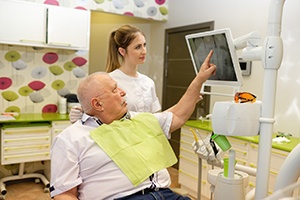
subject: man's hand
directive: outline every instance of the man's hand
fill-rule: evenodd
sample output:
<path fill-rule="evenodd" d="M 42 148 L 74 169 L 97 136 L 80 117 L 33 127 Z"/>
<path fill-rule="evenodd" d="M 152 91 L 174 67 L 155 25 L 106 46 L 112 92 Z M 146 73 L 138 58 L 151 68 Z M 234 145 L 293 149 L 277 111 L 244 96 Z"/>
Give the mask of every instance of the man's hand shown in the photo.
<path fill-rule="evenodd" d="M 212 75 L 215 75 L 216 71 L 216 66 L 212 63 L 210 63 L 210 60 L 213 54 L 213 50 L 211 50 L 207 56 L 200 69 L 198 74 L 204 82 Z"/>

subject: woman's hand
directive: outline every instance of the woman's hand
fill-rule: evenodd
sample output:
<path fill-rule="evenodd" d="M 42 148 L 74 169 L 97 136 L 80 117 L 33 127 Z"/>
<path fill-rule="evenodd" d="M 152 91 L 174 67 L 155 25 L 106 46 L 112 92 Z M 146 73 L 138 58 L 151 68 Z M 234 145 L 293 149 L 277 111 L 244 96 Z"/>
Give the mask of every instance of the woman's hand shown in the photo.
<path fill-rule="evenodd" d="M 71 123 L 75 123 L 77 120 L 81 119 L 82 115 L 83 115 L 83 111 L 81 107 L 79 106 L 75 106 L 73 107 L 72 107 L 69 114 L 69 118 Z"/>

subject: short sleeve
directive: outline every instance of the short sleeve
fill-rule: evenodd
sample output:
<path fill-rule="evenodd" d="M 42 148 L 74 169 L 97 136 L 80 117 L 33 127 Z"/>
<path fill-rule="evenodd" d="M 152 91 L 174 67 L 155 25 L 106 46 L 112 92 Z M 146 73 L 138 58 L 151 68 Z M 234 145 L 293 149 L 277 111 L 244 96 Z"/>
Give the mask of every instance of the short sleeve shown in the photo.
<path fill-rule="evenodd" d="M 173 114 L 170 112 L 164 111 L 166 112 L 155 113 L 154 115 L 157 119 L 164 133 L 169 140 L 171 137 L 170 130 L 173 117 Z"/>
<path fill-rule="evenodd" d="M 51 197 L 60 194 L 69 190 L 81 184 L 82 180 L 79 174 L 79 170 L 78 157 L 76 154 L 75 148 L 70 146 L 68 141 L 57 136 L 55 139 L 53 144 L 51 148 L 51 182 L 50 187 Z"/>

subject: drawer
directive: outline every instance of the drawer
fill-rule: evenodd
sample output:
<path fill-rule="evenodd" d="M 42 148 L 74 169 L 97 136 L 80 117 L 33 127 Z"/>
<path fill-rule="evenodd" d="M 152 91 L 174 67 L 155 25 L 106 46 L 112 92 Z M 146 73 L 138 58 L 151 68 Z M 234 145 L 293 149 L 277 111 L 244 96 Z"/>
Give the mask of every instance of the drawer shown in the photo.
<path fill-rule="evenodd" d="M 2 151 L 3 156 L 15 154 L 33 153 L 35 152 L 37 153 L 41 151 L 50 151 L 50 144 L 48 143 L 46 144 L 29 145 L 19 146 L 4 147 L 3 146 Z"/>
<path fill-rule="evenodd" d="M 180 159 L 179 164 L 179 169 L 183 171 L 187 172 L 196 177 L 198 177 L 198 162 L 189 158 L 188 158 L 184 156 L 179 156 Z"/>
<path fill-rule="evenodd" d="M 184 141 L 191 144 L 195 141 L 194 137 L 191 135 L 189 135 L 185 133 L 181 133 L 181 135 L 180 140 L 183 141 Z"/>
<path fill-rule="evenodd" d="M 51 138 L 50 135 L 39 136 L 35 136 L 25 137 L 20 135 L 20 137 L 14 137 L 4 138 L 2 141 L 2 148 L 5 147 L 18 146 L 22 146 L 27 145 L 25 146 L 36 144 L 48 144 L 50 145 Z"/>
<path fill-rule="evenodd" d="M 236 159 L 237 160 L 242 160 L 247 161 L 248 159 L 248 152 L 242 149 L 238 149 L 237 147 L 232 146 L 230 149 L 235 151 Z M 229 157 L 229 151 L 227 151 L 224 153 L 224 157 Z"/>
<path fill-rule="evenodd" d="M 31 162 L 45 160 L 50 160 L 51 136 L 51 128 L 48 126 L 29 126 L 21 127 L 22 126 L 14 128 L 10 128 L 12 127 L 1 129 L 1 161 L 2 165 L 18 163 L 27 162 Z"/>
<path fill-rule="evenodd" d="M 239 149 L 247 152 L 249 147 L 249 142 L 234 138 L 230 137 L 227 137 L 228 140 L 232 146 L 233 147 L 235 147 L 235 149 Z"/>
<path fill-rule="evenodd" d="M 276 178 L 278 174 L 278 171 L 271 169 L 270 168 L 269 175 L 269 188 L 274 188 L 276 182 Z"/>
<path fill-rule="evenodd" d="M 273 170 L 278 171 L 280 171 L 280 169 L 284 161 L 288 155 L 289 153 L 285 151 L 280 150 L 272 148 L 271 151 L 270 166 Z M 257 162 L 258 149 L 258 145 L 256 144 L 251 144 L 250 146 L 251 154 L 253 154 L 250 159 L 252 164 Z"/>
<path fill-rule="evenodd" d="M 70 124 L 71 126 L 71 122 L 69 121 L 65 121 L 67 120 L 63 121 L 52 121 L 51 125 L 52 123 L 52 128 L 55 128 L 53 129 L 58 128 L 59 128 L 63 129 L 69 126 Z"/>
<path fill-rule="evenodd" d="M 198 157 L 194 152 L 193 150 L 182 148 L 184 147 L 180 147 L 180 156 L 183 156 L 190 159 L 195 161 L 196 163 L 198 159 Z"/>
<path fill-rule="evenodd" d="M 182 170 L 179 170 L 178 181 L 181 185 L 184 185 L 194 191 L 197 191 L 198 181 L 198 177 L 187 172 Z"/>
<path fill-rule="evenodd" d="M 23 137 L 21 138 L 28 137 L 38 137 L 50 135 L 51 129 L 48 127 L 23 127 L 21 128 L 9 128 L 2 130 L 2 139 L 9 138 L 18 138 Z"/>
<path fill-rule="evenodd" d="M 48 151 L 41 151 L 39 152 L 28 153 L 20 154 L 9 155 L 1 156 L 1 164 L 4 165 L 17 163 L 30 162 L 45 160 L 50 160 L 50 152 Z"/>
<path fill-rule="evenodd" d="M 51 143 L 53 143 L 55 137 L 66 128 L 70 125 L 71 125 L 71 122 L 69 121 L 54 121 L 52 122 L 52 126 L 51 139 L 52 137 Z"/>
<path fill-rule="evenodd" d="M 180 170 L 179 169 L 179 173 L 178 180 L 182 188 L 188 191 L 190 193 L 188 194 L 192 196 L 195 198 L 197 197 L 198 185 L 198 178 L 184 171 Z M 210 192 L 209 189 L 210 185 L 206 179 L 202 178 L 201 183 L 201 194 L 207 198 L 210 196 Z"/>
<path fill-rule="evenodd" d="M 180 143 L 180 147 L 190 151 L 193 152 L 194 152 L 193 148 L 192 143 L 191 143 L 181 140 Z"/>
<path fill-rule="evenodd" d="M 276 149 L 272 149 L 271 154 L 270 166 L 271 166 L 273 170 L 279 171 L 282 165 L 289 153 L 281 150 Z"/>

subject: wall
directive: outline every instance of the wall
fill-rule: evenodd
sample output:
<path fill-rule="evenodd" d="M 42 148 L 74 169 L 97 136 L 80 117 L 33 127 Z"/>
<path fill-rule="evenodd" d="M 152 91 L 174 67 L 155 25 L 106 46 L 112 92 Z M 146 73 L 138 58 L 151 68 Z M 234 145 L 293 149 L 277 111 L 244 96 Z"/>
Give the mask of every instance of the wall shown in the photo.
<path fill-rule="evenodd" d="M 157 59 L 154 53 L 156 47 L 152 45 L 153 41 L 157 39 L 152 33 L 153 28 L 157 25 L 161 25 L 165 22 L 160 22 L 147 19 L 131 17 L 129 16 L 120 15 L 101 12 L 96 11 L 92 11 L 91 20 L 91 30 L 89 58 L 89 74 L 98 71 L 105 71 L 105 67 L 108 45 L 108 38 L 110 33 L 115 30 L 122 25 L 126 24 L 130 24 L 135 26 L 142 30 L 146 36 L 147 50 L 147 54 L 146 61 L 143 65 L 139 65 L 139 72 L 146 74 L 154 80 L 156 84 L 156 89 L 159 99 L 161 99 L 162 93 L 162 76 L 163 62 Z"/>
<path fill-rule="evenodd" d="M 81 79 L 87 75 L 88 71 L 88 51 L 80 51 L 57 49 L 39 48 L 35 48 L 27 46 L 10 45 L 0 44 L 0 72 L 1 70 L 0 80 L 1 84 L 0 89 L 1 96 L 0 101 L 0 112 L 12 112 L 31 113 L 54 112 L 58 112 L 58 104 L 59 98 L 72 93 L 76 93 L 77 86 Z M 76 59 L 83 61 L 81 64 L 76 65 Z"/>
<path fill-rule="evenodd" d="M 217 0 L 210 1 L 200 0 L 190 0 L 189 2 L 183 1 L 169 2 L 169 10 L 168 21 L 164 24 L 158 24 L 152 27 L 151 38 L 161 38 L 160 40 L 156 40 L 151 44 L 152 50 L 159 61 L 163 61 L 164 50 L 163 45 L 164 29 L 211 21 L 215 21 L 215 29 L 225 28 L 227 27 L 231 29 L 234 38 L 238 37 L 253 31 L 258 31 L 262 39 L 262 43 L 267 34 L 267 24 L 269 7 L 271 0 L 253 0 L 249 1 L 243 0 L 229 0 L 225 1 Z M 276 102 L 274 132 L 279 131 L 287 132 L 293 134 L 293 136 L 300 137 L 300 113 L 299 108 L 300 94 L 297 92 L 300 84 L 299 80 L 300 70 L 299 66 L 300 62 L 298 53 L 300 46 L 300 31 L 298 19 L 300 18 L 300 14 L 298 10 L 300 6 L 300 1 L 296 0 L 287 0 L 284 6 L 282 24 L 282 35 L 284 47 L 284 52 L 282 64 L 278 72 L 278 80 Z M 253 61 L 252 74 L 248 77 L 244 77 L 244 85 L 240 91 L 249 91 L 257 95 L 260 100 L 262 96 L 262 87 L 264 71 L 260 61 Z M 222 98 L 212 97 L 212 105 L 217 100 L 229 100 L 226 98 Z M 151 70 L 162 71 L 159 67 Z"/>
<path fill-rule="evenodd" d="M 118 28 L 122 25 L 126 24 L 130 24 L 135 26 L 142 30 L 145 33 L 147 41 L 147 52 L 151 52 L 151 46 L 149 45 L 151 40 L 150 34 L 151 25 L 152 21 L 146 19 L 114 14 L 107 13 L 95 11 L 91 11 L 91 35 L 90 40 L 89 71 L 90 73 L 98 71 L 105 71 L 105 67 L 107 54 L 108 44 L 108 40 L 110 33 Z M 147 56 L 145 64 L 140 66 L 139 69 L 142 73 L 147 73 L 149 70 L 149 60 Z"/>
<path fill-rule="evenodd" d="M 39 3 L 52 5 L 72 8 L 92 10 L 96 10 L 99 11 L 119 14 L 129 16 L 133 16 L 148 19 L 163 21 L 167 20 L 168 14 L 168 0 L 133 0 L 135 1 L 129 0 L 20 0 L 23 1 L 29 1 Z"/>

